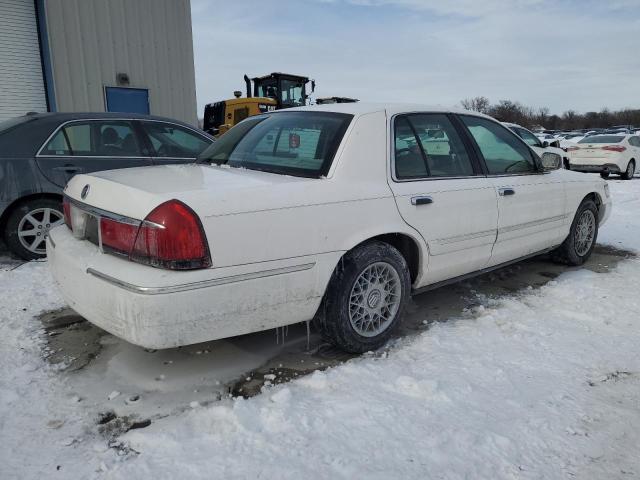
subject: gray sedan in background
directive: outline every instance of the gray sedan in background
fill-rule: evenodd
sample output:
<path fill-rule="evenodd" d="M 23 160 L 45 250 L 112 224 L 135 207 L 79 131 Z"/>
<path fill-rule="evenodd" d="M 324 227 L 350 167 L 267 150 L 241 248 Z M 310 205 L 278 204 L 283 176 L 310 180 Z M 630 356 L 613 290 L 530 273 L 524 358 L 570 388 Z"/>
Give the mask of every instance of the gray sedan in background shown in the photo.
<path fill-rule="evenodd" d="M 45 256 L 45 238 L 50 228 L 64 222 L 62 207 L 62 192 L 65 185 L 75 174 L 132 167 L 193 162 L 199 153 L 216 140 L 204 132 L 181 122 L 166 118 L 142 115 L 115 113 L 46 113 L 25 115 L 0 123 L 0 233 L 11 251 L 24 259 L 33 259 Z"/>

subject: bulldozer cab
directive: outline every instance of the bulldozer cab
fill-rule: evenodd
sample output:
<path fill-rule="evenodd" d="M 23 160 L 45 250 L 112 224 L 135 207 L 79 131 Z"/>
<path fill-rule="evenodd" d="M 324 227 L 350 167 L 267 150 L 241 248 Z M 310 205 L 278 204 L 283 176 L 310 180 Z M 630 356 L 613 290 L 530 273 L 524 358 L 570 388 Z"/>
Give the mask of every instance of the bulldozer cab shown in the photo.
<path fill-rule="evenodd" d="M 264 113 L 278 109 L 303 106 L 308 103 L 307 85 L 310 81 L 308 77 L 275 72 L 268 75 L 251 79 L 245 74 L 244 78 L 246 85 L 246 98 L 242 98 L 242 92 L 238 91 L 233 92 L 235 98 L 209 104 L 205 106 L 203 122 L 203 129 L 215 136 L 219 136 L 241 121 L 248 117 Z M 311 80 L 311 92 L 315 91 L 315 81 Z"/>
<path fill-rule="evenodd" d="M 253 78 L 253 96 L 274 99 L 278 109 L 302 106 L 306 105 L 308 97 L 306 87 L 310 80 L 308 77 L 276 72 L 267 75 Z M 311 80 L 311 90 L 315 90 L 315 82 Z M 247 96 L 250 96 L 249 84 L 247 84 Z"/>

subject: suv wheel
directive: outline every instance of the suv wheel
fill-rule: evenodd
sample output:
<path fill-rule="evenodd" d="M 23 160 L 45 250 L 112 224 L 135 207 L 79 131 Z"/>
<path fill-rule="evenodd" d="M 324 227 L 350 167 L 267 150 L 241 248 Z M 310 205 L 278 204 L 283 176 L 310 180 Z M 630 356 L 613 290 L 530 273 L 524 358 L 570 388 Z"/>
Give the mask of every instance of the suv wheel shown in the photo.
<path fill-rule="evenodd" d="M 386 243 L 375 241 L 358 247 L 346 255 L 334 272 L 321 307 L 320 328 L 324 338 L 345 351 L 359 353 L 374 350 L 384 345 L 402 319 L 411 288 L 408 266 L 404 258 L 397 249 Z"/>
<path fill-rule="evenodd" d="M 64 216 L 62 212 L 62 206 L 60 202 L 49 198 L 42 198 L 27 201 L 17 206 L 10 214 L 7 220 L 5 231 L 5 241 L 10 250 L 21 258 L 29 260 L 46 257 L 46 246 L 45 239 L 50 229 L 64 223 Z"/>
<path fill-rule="evenodd" d="M 598 212 L 596 204 L 591 200 L 584 200 L 578 209 L 571 226 L 570 233 L 563 243 L 554 253 L 554 260 L 566 264 L 573 266 L 578 266 L 583 264 L 590 256 L 595 246 L 598 232 Z"/>
<path fill-rule="evenodd" d="M 621 174 L 622 179 L 628 180 L 632 179 L 635 173 L 635 162 L 632 158 L 632 160 L 630 160 L 626 170 L 623 174 Z"/>

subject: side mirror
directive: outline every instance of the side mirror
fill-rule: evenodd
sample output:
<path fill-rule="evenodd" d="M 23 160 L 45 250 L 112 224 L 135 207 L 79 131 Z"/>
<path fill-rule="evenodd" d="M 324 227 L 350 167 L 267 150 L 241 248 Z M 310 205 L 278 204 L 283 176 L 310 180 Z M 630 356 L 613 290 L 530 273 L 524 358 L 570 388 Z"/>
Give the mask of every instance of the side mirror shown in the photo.
<path fill-rule="evenodd" d="M 542 142 L 542 148 L 546 148 L 549 147 L 549 142 L 545 140 L 545 141 Z"/>
<path fill-rule="evenodd" d="M 562 158 L 557 154 L 549 152 L 545 152 L 541 158 L 544 171 L 550 171 L 560 169 L 562 166 Z"/>

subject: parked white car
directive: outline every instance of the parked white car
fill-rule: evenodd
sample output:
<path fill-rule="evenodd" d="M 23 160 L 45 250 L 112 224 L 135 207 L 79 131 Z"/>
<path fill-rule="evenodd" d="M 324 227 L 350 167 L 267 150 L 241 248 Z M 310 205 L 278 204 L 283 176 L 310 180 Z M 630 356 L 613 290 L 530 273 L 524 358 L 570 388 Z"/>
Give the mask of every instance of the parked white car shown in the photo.
<path fill-rule="evenodd" d="M 634 176 L 637 164 L 640 159 L 640 136 L 627 134 L 623 135 L 605 134 L 586 137 L 567 149 L 571 170 L 583 172 L 599 172 L 603 178 L 607 178 L 611 173 L 618 174 L 624 179 L 629 180 Z"/>
<path fill-rule="evenodd" d="M 528 129 L 517 124 L 503 122 L 503 124 L 513 131 L 520 137 L 542 158 L 545 154 L 552 157 L 548 160 L 552 162 L 555 161 L 552 156 L 556 156 L 560 159 L 561 165 L 568 166 L 568 157 L 565 151 L 557 146 L 551 146 L 550 142 L 541 139 Z M 559 141 L 555 140 L 554 145 L 557 145 Z"/>
<path fill-rule="evenodd" d="M 599 228 L 610 213 L 609 191 L 604 180 L 558 168 L 557 162 L 544 168 L 539 158 L 519 137 L 493 119 L 477 113 L 412 106 L 387 106 L 352 103 L 289 109 L 248 118 L 233 128 L 202 154 L 199 164 L 118 170 L 75 176 L 65 189 L 65 225 L 52 229 L 47 244 L 50 268 L 68 304 L 93 323 L 132 343 L 151 348 L 172 347 L 233 336 L 315 319 L 325 337 L 346 351 L 361 352 L 383 346 L 400 320 L 410 295 L 551 250 L 559 260 L 578 266 L 592 253 Z"/>

